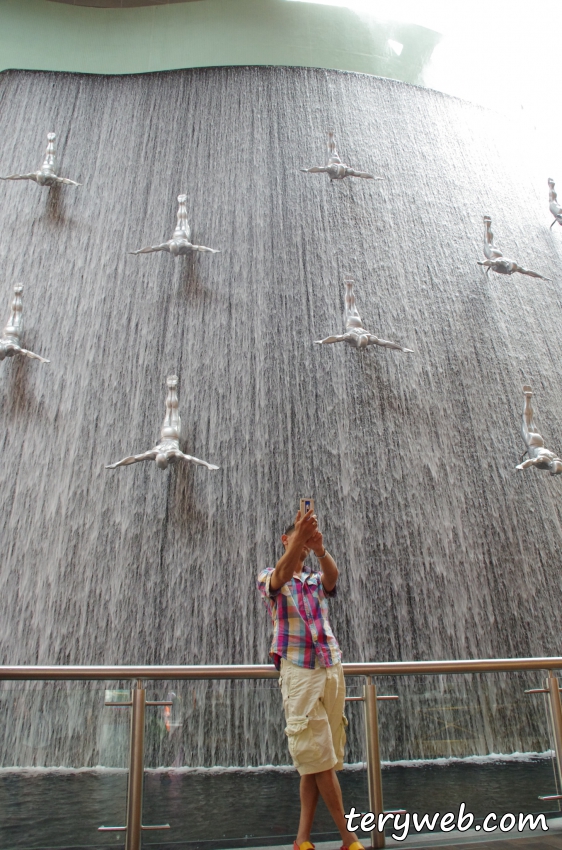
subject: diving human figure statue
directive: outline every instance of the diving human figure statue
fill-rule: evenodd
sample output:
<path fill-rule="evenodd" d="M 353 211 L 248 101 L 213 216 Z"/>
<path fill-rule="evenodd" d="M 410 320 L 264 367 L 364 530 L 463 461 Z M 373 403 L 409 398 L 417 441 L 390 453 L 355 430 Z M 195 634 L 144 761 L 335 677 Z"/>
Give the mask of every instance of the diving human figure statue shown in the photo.
<path fill-rule="evenodd" d="M 26 174 L 16 174 L 5 177 L 0 177 L 3 180 L 31 180 L 42 186 L 46 186 L 50 187 L 63 184 L 68 185 L 80 186 L 81 184 L 70 179 L 57 176 L 56 171 L 56 149 L 55 147 L 56 133 L 47 133 L 48 143 L 46 150 L 45 159 L 41 167 L 38 171 Z"/>
<path fill-rule="evenodd" d="M 307 169 L 301 167 L 301 171 L 307 173 L 325 173 L 329 175 L 330 180 L 340 180 L 349 177 L 356 177 L 360 178 L 382 180 L 382 177 L 374 177 L 371 173 L 357 171 L 342 163 L 337 151 L 334 139 L 334 134 L 331 130 L 328 134 L 328 145 L 329 157 L 327 166 L 314 166 Z"/>
<path fill-rule="evenodd" d="M 142 454 L 127 457 L 113 464 L 105 466 L 109 469 L 113 469 L 118 467 L 148 460 L 155 460 L 157 466 L 162 469 L 166 469 L 169 463 L 179 460 L 204 466 L 210 470 L 217 470 L 219 467 L 183 453 L 179 447 L 181 423 L 177 390 L 178 379 L 176 375 L 167 377 L 166 415 L 161 430 L 161 440 L 154 448 Z"/>
<path fill-rule="evenodd" d="M 32 359 L 36 359 L 44 363 L 49 363 L 50 361 L 36 354 L 21 347 L 21 340 L 23 333 L 22 298 L 23 286 L 19 284 L 14 287 L 14 299 L 12 303 L 12 309 L 11 316 L 0 337 L 0 361 L 8 357 L 12 357 L 16 355 L 23 355 Z"/>
<path fill-rule="evenodd" d="M 557 194 L 555 190 L 555 182 L 550 178 L 548 179 L 549 191 L 549 208 L 554 218 L 554 220 L 550 226 L 551 229 L 557 221 L 562 227 L 562 209 L 557 200 Z"/>
<path fill-rule="evenodd" d="M 484 216 L 484 223 L 485 227 L 484 236 L 484 253 L 487 259 L 483 262 L 477 261 L 479 265 L 485 266 L 487 274 L 491 269 L 500 274 L 511 275 L 516 272 L 546 281 L 551 280 L 535 272 L 524 268 L 520 266 L 514 261 L 504 257 L 501 251 L 494 244 L 494 238 L 491 228 L 491 216 Z"/>
<path fill-rule="evenodd" d="M 187 196 L 183 194 L 178 196 L 178 201 L 177 224 L 172 239 L 162 244 L 144 248 L 134 251 L 128 253 L 135 254 L 159 252 L 163 251 L 168 252 L 175 257 L 189 254 L 195 251 L 201 252 L 216 253 L 221 251 L 198 245 L 191 244 L 191 232 L 187 217 L 187 210 L 186 208 Z"/>
<path fill-rule="evenodd" d="M 523 455 L 528 454 L 528 459 L 520 463 L 516 468 L 522 470 L 534 466 L 540 469 L 549 470 L 552 475 L 562 473 L 562 460 L 553 453 L 545 448 L 544 440 L 537 430 L 533 420 L 534 411 L 531 405 L 532 390 L 530 386 L 526 385 L 522 389 L 525 397 L 522 421 L 522 435 L 527 448 Z"/>
<path fill-rule="evenodd" d="M 372 334 L 362 326 L 362 322 L 356 307 L 355 296 L 353 290 L 354 280 L 346 280 L 345 311 L 344 317 L 346 330 L 344 334 L 331 336 L 315 342 L 315 344 L 328 344 L 340 342 L 345 342 L 359 349 L 364 349 L 368 346 L 375 345 L 401 351 L 405 353 L 414 353 L 411 349 L 403 347 L 397 343 L 381 339 Z"/>

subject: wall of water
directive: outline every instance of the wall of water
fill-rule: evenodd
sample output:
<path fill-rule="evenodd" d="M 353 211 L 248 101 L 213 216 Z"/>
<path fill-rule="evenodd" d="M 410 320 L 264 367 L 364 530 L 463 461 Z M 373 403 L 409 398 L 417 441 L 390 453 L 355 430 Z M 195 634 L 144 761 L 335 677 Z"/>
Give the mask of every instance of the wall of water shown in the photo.
<path fill-rule="evenodd" d="M 339 598 L 331 604 L 333 624 L 348 661 L 560 654 L 561 480 L 544 473 L 514 471 L 524 447 L 520 435 L 523 382 L 533 384 L 538 425 L 549 447 L 562 452 L 561 319 L 562 231 L 549 228 L 547 176 L 540 169 L 540 142 L 503 117 L 436 92 L 368 76 L 297 68 L 221 68 L 113 78 L 17 71 L 0 76 L 1 175 L 36 169 L 42 161 L 48 130 L 58 132 L 59 172 L 84 184 L 54 192 L 28 182 L 0 183 L 0 322 L 6 323 L 14 283 L 24 283 L 25 346 L 51 359 L 50 366 L 16 359 L 0 364 L 1 595 L 0 661 L 5 664 L 266 662 L 271 625 L 255 587 L 255 574 L 279 556 L 281 527 L 293 516 L 301 495 L 313 494 L 326 542 L 342 569 Z M 166 375 L 177 372 L 186 451 L 221 466 L 218 472 L 183 466 L 163 472 L 152 463 L 105 471 L 104 465 L 155 445 L 163 417 Z M 344 277 L 354 277 L 358 309 L 368 329 L 415 349 L 415 354 L 311 344 L 343 329 Z M 130 256 L 126 252 L 171 238 L 179 192 L 185 192 L 194 241 L 223 252 L 174 260 L 169 254 Z M 491 214 L 497 243 L 505 254 L 554 281 L 486 275 L 480 267 L 484 214 Z M 329 127 L 333 127 L 343 161 L 386 179 L 332 183 L 323 175 L 304 175 L 298 168 L 324 163 Z M 485 740 L 517 750 L 529 716 L 507 732 L 495 708 L 511 692 L 498 683 L 502 696 L 489 701 Z M 288 760 L 281 730 L 257 741 L 248 717 L 242 761 Z M 96 764 L 99 730 L 92 721 L 88 751 Z M 230 742 L 204 757 L 228 764 Z M 388 753 L 402 734 L 398 719 L 388 730 Z M 363 758 L 359 738 L 352 735 L 351 761 Z M 13 764 L 16 741 L 9 739 L 3 759 Z M 54 764 L 69 759 L 63 737 Z M 399 754 L 415 754 L 401 738 Z"/>

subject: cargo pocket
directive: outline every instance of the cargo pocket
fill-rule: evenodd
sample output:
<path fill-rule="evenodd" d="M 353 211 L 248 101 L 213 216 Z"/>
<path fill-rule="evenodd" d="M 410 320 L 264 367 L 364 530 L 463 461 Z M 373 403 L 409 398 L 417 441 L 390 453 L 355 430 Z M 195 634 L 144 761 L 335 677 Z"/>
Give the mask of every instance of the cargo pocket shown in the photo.
<path fill-rule="evenodd" d="M 342 715 L 341 722 L 334 736 L 334 749 L 338 763 L 343 762 L 346 739 L 346 729 L 348 726 L 348 721 L 345 715 Z"/>
<path fill-rule="evenodd" d="M 310 719 L 307 715 L 302 716 L 295 716 L 288 719 L 285 734 L 287 734 L 289 750 L 295 766 L 298 767 L 302 765 L 316 762 L 321 755 L 321 748 L 318 743 L 309 726 Z"/>

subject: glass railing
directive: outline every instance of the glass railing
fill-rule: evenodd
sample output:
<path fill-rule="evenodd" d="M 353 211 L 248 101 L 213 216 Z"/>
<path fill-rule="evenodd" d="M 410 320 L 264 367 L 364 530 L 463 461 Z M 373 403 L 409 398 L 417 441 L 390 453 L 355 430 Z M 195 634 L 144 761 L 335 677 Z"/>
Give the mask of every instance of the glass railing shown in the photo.
<path fill-rule="evenodd" d="M 106 818 L 121 823 L 126 809 L 130 735 L 130 710 L 126 707 L 115 710 L 103 707 L 106 688 L 118 690 L 115 682 L 18 681 L 0 683 L 0 847 L 4 850 L 11 848 L 53 848 L 115 846 L 115 837 L 98 833 L 97 828 Z"/>
<path fill-rule="evenodd" d="M 384 805 L 389 809 L 405 809 L 412 815 L 457 812 L 461 801 L 474 816 L 474 825 L 481 824 L 488 813 L 493 811 L 500 818 L 511 811 L 525 814 L 558 811 L 558 803 L 541 801 L 538 796 L 557 794 L 551 739 L 544 695 L 533 697 L 524 693 L 535 682 L 528 674 L 487 673 L 458 676 L 453 675 L 395 680 L 392 686 L 401 699 L 398 707 L 384 720 L 379 709 Z"/>
<path fill-rule="evenodd" d="M 298 783 L 288 755 L 276 670 L 268 665 L 226 666 L 206 667 L 0 667 L 0 848 L 127 847 L 237 848 L 292 843 L 299 806 Z M 346 811 L 360 812 L 355 825 L 364 842 L 382 848 L 386 834 L 402 834 L 407 816 L 409 831 L 440 830 L 443 813 L 458 815 L 460 803 L 471 816 L 471 830 L 482 830 L 490 812 L 509 828 L 511 815 L 545 815 L 544 824 L 560 815 L 558 755 L 562 754 L 562 714 L 556 669 L 562 669 L 562 658 L 457 662 L 344 664 L 349 699 L 346 710 L 349 721 L 345 768 L 340 777 Z M 313 829 L 315 842 L 339 839 L 327 810 L 320 805 Z M 362 820 L 367 812 L 391 815 L 381 830 Z M 517 824 L 504 837 L 518 837 Z"/>

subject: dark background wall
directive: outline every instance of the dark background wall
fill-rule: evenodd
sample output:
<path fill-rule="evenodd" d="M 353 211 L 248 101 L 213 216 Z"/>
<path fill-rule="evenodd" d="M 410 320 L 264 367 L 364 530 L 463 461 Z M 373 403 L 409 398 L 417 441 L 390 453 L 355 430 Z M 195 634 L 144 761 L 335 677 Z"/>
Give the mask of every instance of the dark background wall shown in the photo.
<path fill-rule="evenodd" d="M 4 663 L 162 663 L 265 662 L 270 626 L 255 587 L 255 573 L 280 555 L 279 533 L 303 495 L 314 495 L 326 542 L 341 567 L 340 597 L 331 608 L 346 660 L 511 656 L 559 654 L 560 480 L 543 473 L 514 471 L 524 447 L 519 433 L 523 382 L 533 384 L 538 423 L 549 447 L 562 452 L 562 418 L 560 402 L 562 231 L 549 228 L 547 176 L 521 128 L 485 110 L 434 92 L 372 77 L 307 69 L 222 68 L 114 78 L 10 71 L 0 77 L 1 174 L 37 169 L 50 131 L 58 132 L 59 172 L 84 184 L 55 193 L 26 182 L 0 184 L 0 308 L 5 325 L 15 282 L 24 283 L 25 345 L 52 360 L 50 366 L 19 360 L 0 363 L 2 512 L 0 660 Z M 221 466 L 219 473 L 185 466 L 162 473 L 153 463 L 106 471 L 103 465 L 155 444 L 164 413 L 165 378 L 177 372 L 186 451 Z M 312 341 L 343 330 L 344 277 L 354 277 L 359 312 L 370 331 L 415 349 L 413 356 L 380 349 L 359 353 L 343 345 L 318 347 Z M 186 192 L 194 241 L 223 252 L 175 260 L 168 255 L 128 256 L 127 251 L 171 238 L 179 192 Z M 480 266 L 484 214 L 491 214 L 496 241 L 508 256 L 554 280 L 485 275 Z M 332 126 L 344 161 L 385 177 L 384 181 L 348 181 L 331 185 L 325 176 L 301 174 L 298 168 L 326 161 L 326 130 Z"/>

